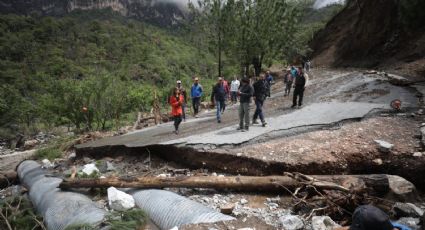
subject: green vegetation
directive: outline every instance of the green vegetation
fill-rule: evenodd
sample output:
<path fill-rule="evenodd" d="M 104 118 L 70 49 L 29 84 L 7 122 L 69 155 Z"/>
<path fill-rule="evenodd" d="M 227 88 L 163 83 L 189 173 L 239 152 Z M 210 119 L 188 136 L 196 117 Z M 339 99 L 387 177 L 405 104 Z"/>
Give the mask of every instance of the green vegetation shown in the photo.
<path fill-rule="evenodd" d="M 199 75 L 204 79 L 216 75 L 210 67 L 214 66 L 213 57 L 206 51 L 196 49 L 180 36 L 141 22 L 126 19 L 107 11 L 79 12 L 60 18 L 10 15 L 0 15 L 0 127 L 19 130 L 42 123 L 47 127 L 62 126 L 74 127 L 79 130 L 107 129 L 118 125 L 123 116 L 129 113 L 140 111 L 150 111 L 153 99 L 153 92 L 157 92 L 162 103 L 166 103 L 167 92 L 177 79 L 181 79 L 189 88 L 192 75 Z"/>
<path fill-rule="evenodd" d="M 35 214 L 31 202 L 27 198 L 23 197 L 8 197 L 8 198 L 0 200 L 0 229 L 9 229 L 9 225 L 14 229 L 31 230 L 29 229 L 39 230 L 46 229 L 43 223 L 43 218 Z"/>
<path fill-rule="evenodd" d="M 35 157 L 38 159 L 46 159 L 53 160 L 62 156 L 62 151 L 57 148 L 53 147 L 46 147 L 48 148 L 37 149 Z"/>
<path fill-rule="evenodd" d="M 131 210 L 120 212 L 114 211 L 107 216 L 105 221 L 101 225 L 103 227 L 107 226 L 107 229 L 116 230 L 131 230 L 138 229 L 142 227 L 146 224 L 147 220 L 147 216 L 145 212 L 140 209 L 131 209 Z M 92 226 L 85 224 L 80 225 L 75 225 L 67 227 L 66 230 L 90 230 L 99 229 L 99 226 Z"/>
<path fill-rule="evenodd" d="M 122 17 L 109 10 L 95 11 L 78 11 L 59 18 L 38 16 L 0 15 L 0 138 L 11 138 L 18 132 L 29 133 L 60 126 L 79 131 L 96 130 L 104 130 L 119 127 L 135 120 L 138 111 L 150 111 L 156 94 L 164 112 L 169 110 L 167 98 L 177 79 L 182 80 L 185 87 L 189 90 L 192 76 L 197 75 L 201 77 L 201 83 L 208 95 L 209 91 L 219 72 L 229 79 L 244 72 L 251 75 L 274 63 L 288 63 L 298 56 L 307 54 L 309 50 L 307 44 L 317 30 L 323 27 L 326 22 L 338 9 L 325 11 L 326 16 L 319 20 L 312 18 L 325 13 L 316 13 L 311 8 L 312 0 L 297 1 L 210 0 L 202 2 L 201 7 L 208 10 L 201 12 L 192 8 L 193 17 L 183 29 L 172 31 L 166 30 L 138 21 Z M 50 148 L 41 153 L 42 156 L 54 156 L 58 151 Z"/>

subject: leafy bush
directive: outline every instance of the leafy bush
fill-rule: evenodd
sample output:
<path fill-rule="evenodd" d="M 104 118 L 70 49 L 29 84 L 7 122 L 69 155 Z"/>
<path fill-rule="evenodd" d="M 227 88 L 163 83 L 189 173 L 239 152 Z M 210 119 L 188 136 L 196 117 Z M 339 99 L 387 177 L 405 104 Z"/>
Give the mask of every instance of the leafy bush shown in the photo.
<path fill-rule="evenodd" d="M 35 157 L 38 159 L 46 159 L 53 160 L 62 156 L 62 152 L 60 149 L 53 147 L 46 147 L 48 148 L 37 149 Z"/>

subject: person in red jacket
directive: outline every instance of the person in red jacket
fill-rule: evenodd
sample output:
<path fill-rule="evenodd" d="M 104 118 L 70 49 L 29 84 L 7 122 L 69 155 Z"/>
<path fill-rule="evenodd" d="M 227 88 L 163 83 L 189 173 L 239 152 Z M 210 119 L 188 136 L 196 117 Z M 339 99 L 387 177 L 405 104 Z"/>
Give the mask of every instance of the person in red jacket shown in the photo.
<path fill-rule="evenodd" d="M 182 121 L 182 116 L 183 110 L 182 106 L 184 102 L 184 96 L 183 96 L 178 88 L 175 88 L 173 94 L 169 100 L 172 108 L 172 112 L 171 112 L 174 119 L 175 134 L 178 134 L 179 132 L 179 126 Z"/>

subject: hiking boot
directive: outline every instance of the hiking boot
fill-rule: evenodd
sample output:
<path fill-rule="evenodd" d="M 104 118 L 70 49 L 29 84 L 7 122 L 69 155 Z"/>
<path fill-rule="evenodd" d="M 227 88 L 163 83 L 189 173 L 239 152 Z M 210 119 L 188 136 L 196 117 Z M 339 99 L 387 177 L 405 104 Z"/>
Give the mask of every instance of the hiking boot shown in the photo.
<path fill-rule="evenodd" d="M 241 129 L 241 132 L 247 132 L 249 130 L 243 129 Z"/>
<path fill-rule="evenodd" d="M 173 132 L 177 135 L 180 133 L 178 132 L 180 131 L 176 130 Z"/>
<path fill-rule="evenodd" d="M 236 130 L 240 131 L 244 129 L 242 127 L 238 127 Z"/>
<path fill-rule="evenodd" d="M 249 127 L 247 126 L 245 126 L 244 130 L 248 131 L 249 129 Z"/>
<path fill-rule="evenodd" d="M 217 120 L 217 123 L 221 123 L 221 120 Z"/>
<path fill-rule="evenodd" d="M 266 127 L 267 123 L 268 122 L 262 121 L 262 127 Z"/>
<path fill-rule="evenodd" d="M 296 106 L 297 105 L 292 105 L 291 108 L 295 108 Z"/>
<path fill-rule="evenodd" d="M 253 119 L 252 124 L 260 124 L 256 121 L 258 120 L 254 120 Z"/>

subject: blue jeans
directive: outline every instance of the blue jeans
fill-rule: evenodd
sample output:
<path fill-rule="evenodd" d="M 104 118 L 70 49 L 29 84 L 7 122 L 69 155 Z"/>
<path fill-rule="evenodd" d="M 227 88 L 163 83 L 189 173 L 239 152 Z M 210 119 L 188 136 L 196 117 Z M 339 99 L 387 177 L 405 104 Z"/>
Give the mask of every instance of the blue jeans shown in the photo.
<path fill-rule="evenodd" d="M 237 96 L 237 91 L 232 91 L 231 94 L 231 101 L 233 102 L 237 102 L 237 98 L 238 94 Z"/>
<path fill-rule="evenodd" d="M 225 105 L 225 101 L 220 101 L 216 100 L 215 102 L 216 106 L 216 113 L 217 121 L 221 121 L 221 112 L 223 109 Z"/>
<path fill-rule="evenodd" d="M 256 120 L 258 117 L 259 115 L 261 122 L 264 122 L 264 117 L 262 109 L 264 101 L 256 99 L 255 101 L 256 107 L 255 114 L 254 112 L 253 120 Z"/>

